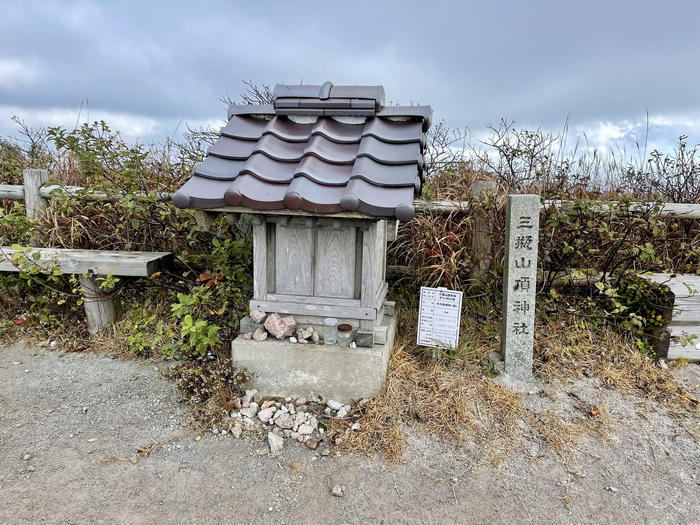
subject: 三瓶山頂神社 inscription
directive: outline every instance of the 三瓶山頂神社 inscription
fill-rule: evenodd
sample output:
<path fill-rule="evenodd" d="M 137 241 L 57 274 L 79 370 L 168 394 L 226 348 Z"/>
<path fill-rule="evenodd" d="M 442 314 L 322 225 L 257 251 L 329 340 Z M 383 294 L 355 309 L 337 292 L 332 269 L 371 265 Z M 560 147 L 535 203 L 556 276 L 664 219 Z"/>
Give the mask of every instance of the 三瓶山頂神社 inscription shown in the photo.
<path fill-rule="evenodd" d="M 532 368 L 534 333 L 539 219 L 540 199 L 538 195 L 509 195 L 507 198 L 504 291 L 501 347 L 505 363 L 506 374 L 519 381 L 532 382 Z"/>
<path fill-rule="evenodd" d="M 417 344 L 423 346 L 444 348 L 457 347 L 459 340 L 459 329 L 461 314 L 462 292 L 449 290 L 442 288 L 421 287 L 419 311 L 419 318 L 417 338 Z"/>

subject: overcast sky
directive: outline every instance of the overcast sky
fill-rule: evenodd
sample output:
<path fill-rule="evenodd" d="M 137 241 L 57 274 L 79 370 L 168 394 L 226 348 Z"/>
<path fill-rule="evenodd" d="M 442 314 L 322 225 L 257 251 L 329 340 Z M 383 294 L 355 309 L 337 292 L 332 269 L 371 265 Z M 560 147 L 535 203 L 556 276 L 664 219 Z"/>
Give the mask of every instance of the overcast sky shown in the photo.
<path fill-rule="evenodd" d="M 515 120 L 518 127 L 560 129 L 567 118 L 575 136 L 585 131 L 592 146 L 610 147 L 616 141 L 630 142 L 644 137 L 647 111 L 652 125 L 649 133 L 651 146 L 669 147 L 681 132 L 690 136 L 690 143 L 700 142 L 700 2 L 696 0 L 520 1 L 406 1 L 298 2 L 266 0 L 188 2 L 112 1 L 96 2 L 4 0 L 0 3 L 0 136 L 17 133 L 10 117 L 18 114 L 33 126 L 58 125 L 73 127 L 78 119 L 105 119 L 128 137 L 157 142 L 174 134 L 180 120 L 194 126 L 219 123 L 226 113 L 219 97 L 240 95 L 243 79 L 262 84 L 289 83 L 384 84 L 388 100 L 429 104 L 451 127 L 468 127 L 479 138 L 488 124 L 504 118 Z"/>

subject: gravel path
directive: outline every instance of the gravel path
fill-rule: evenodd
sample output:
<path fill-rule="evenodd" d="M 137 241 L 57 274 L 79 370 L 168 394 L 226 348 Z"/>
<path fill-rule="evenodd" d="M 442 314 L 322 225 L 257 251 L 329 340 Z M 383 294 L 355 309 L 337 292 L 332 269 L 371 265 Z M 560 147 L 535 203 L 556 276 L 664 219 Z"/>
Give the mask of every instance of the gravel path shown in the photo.
<path fill-rule="evenodd" d="M 622 400 L 618 394 L 586 384 L 577 385 L 579 396 L 602 396 L 614 418 L 620 419 L 611 444 L 586 441 L 567 465 L 550 454 L 533 453 L 531 457 L 514 456 L 497 470 L 468 451 L 446 447 L 427 436 L 411 434 L 405 465 L 391 465 L 378 458 L 345 455 L 322 457 L 300 445 L 288 444 L 280 458 L 267 457 L 265 444 L 208 434 L 199 439 L 187 430 L 188 414 L 171 382 L 158 377 L 157 362 L 120 361 L 99 355 L 67 354 L 15 345 L 0 350 L 0 523 L 239 523 L 243 524 L 370 523 L 700 523 L 700 444 L 660 412 L 645 413 L 648 420 L 637 415 L 637 400 Z M 693 365 L 678 372 L 699 392 L 700 367 Z M 156 442 L 167 443 L 133 462 L 129 460 L 137 449 Z M 330 494 L 336 483 L 347 487 L 342 498 Z M 110 456 L 125 459 L 104 462 Z"/>

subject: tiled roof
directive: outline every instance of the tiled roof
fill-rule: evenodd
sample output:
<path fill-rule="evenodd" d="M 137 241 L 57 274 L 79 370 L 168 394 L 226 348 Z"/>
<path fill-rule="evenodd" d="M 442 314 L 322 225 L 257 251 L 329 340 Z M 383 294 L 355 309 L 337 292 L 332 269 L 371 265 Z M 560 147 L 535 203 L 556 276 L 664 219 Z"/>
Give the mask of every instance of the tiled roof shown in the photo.
<path fill-rule="evenodd" d="M 423 181 L 423 150 L 432 112 L 429 106 L 384 106 L 384 90 L 382 86 L 336 86 L 328 82 L 320 86 L 299 86 L 279 85 L 275 87 L 272 105 L 232 105 L 229 109 L 229 120 L 203 161 L 195 167 L 191 179 L 172 196 L 177 207 L 213 208 L 228 205 L 243 206 L 256 210 L 300 209 L 316 213 L 330 214 L 345 211 L 358 211 L 371 215 L 409 220 L 414 216 L 413 198 L 421 193 Z"/>

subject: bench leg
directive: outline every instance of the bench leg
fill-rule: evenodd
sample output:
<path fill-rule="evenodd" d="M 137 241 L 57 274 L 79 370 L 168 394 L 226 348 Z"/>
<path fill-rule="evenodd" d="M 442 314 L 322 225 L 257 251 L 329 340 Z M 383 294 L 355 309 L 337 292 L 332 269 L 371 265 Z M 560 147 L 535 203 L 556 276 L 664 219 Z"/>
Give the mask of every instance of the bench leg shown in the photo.
<path fill-rule="evenodd" d="M 117 310 L 114 300 L 105 297 L 101 292 L 98 284 L 93 275 L 80 275 L 80 283 L 83 289 L 84 299 L 84 303 L 87 319 L 88 330 L 91 334 L 95 334 L 116 321 L 117 317 Z"/>

